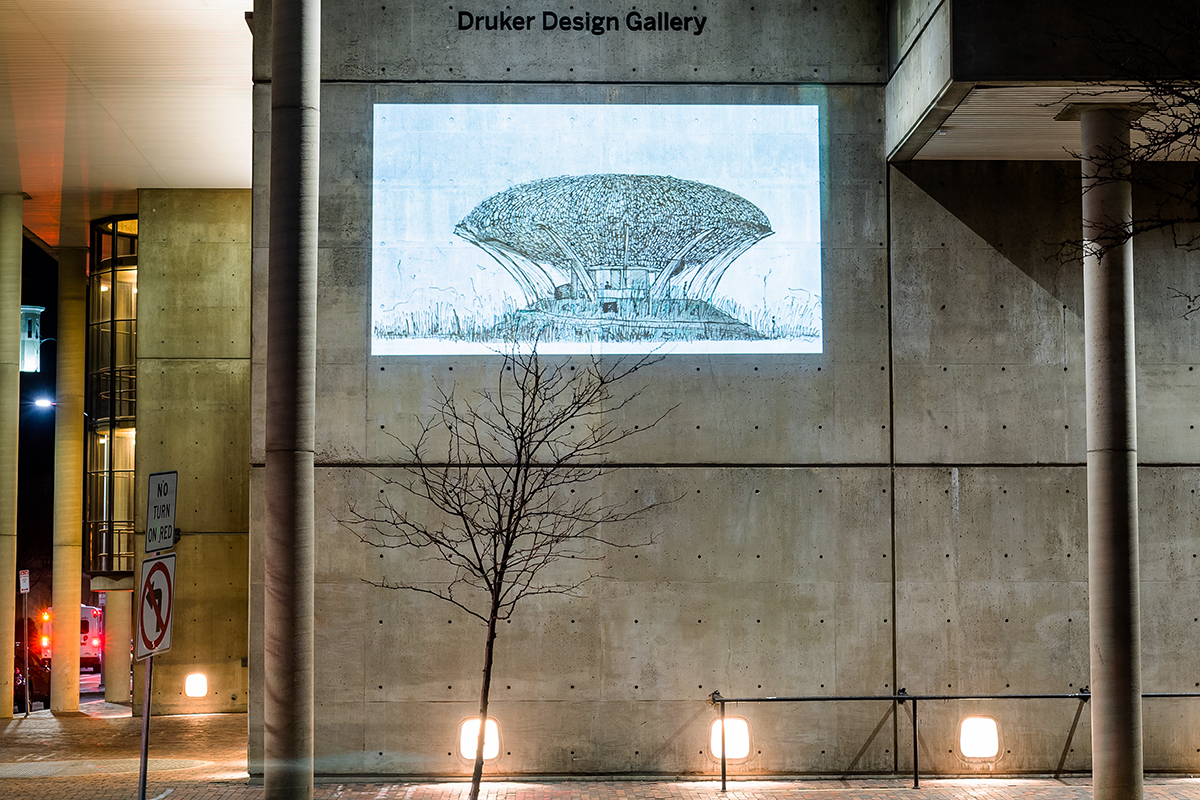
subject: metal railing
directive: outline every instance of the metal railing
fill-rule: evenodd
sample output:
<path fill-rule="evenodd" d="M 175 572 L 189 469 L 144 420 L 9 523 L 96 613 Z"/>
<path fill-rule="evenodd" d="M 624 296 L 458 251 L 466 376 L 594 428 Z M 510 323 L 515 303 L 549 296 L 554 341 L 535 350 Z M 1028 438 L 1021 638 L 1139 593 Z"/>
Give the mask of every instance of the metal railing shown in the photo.
<path fill-rule="evenodd" d="M 919 765 L 917 701 L 976 700 L 1022 700 L 1073 699 L 1085 703 L 1092 697 L 1087 687 L 1077 692 L 1058 694 L 995 694 L 909 695 L 903 687 L 892 695 L 807 696 L 785 697 L 758 697 L 724 698 L 717 689 L 709 696 L 711 702 L 718 705 L 720 710 L 721 782 L 721 792 L 726 791 L 727 777 L 727 764 L 725 732 L 726 705 L 730 703 L 766 703 L 876 701 L 890 701 L 900 704 L 911 701 L 912 719 L 912 742 L 913 788 L 920 788 Z M 1142 698 L 1173 698 L 1200 697 L 1200 692 L 1176 692 L 1172 693 L 1143 693 Z"/>

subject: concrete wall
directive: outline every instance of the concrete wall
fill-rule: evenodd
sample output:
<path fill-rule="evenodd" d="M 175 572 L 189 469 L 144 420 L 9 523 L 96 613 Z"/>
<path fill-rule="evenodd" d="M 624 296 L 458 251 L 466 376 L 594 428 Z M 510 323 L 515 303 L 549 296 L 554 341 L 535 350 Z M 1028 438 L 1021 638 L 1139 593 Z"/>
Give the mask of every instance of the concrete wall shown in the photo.
<path fill-rule="evenodd" d="M 952 33 L 951 3 L 947 0 L 938 3 L 915 0 L 897 0 L 892 3 L 891 77 L 886 86 L 886 152 L 889 159 L 907 160 L 913 156 L 966 95 L 972 85 L 956 79 Z"/>
<path fill-rule="evenodd" d="M 1056 256 L 1059 242 L 1079 234 L 1078 166 L 1072 163 L 909 163 L 891 170 L 893 338 L 896 385 L 897 535 L 897 668 L 910 692 L 1051 693 L 1074 691 L 1088 682 L 1086 502 L 1081 268 Z M 1195 432 L 1196 328 L 1183 314 L 1188 306 L 1166 287 L 1194 282 L 1195 255 L 1174 250 L 1166 236 L 1144 236 L 1137 241 L 1138 436 L 1140 469 L 1144 692 L 1195 691 L 1192 670 L 1182 652 L 1200 631 L 1195 615 L 1200 584 Z M 995 716 L 1009 739 L 997 770 L 1090 769 L 1088 710 L 1070 740 L 1075 700 L 925 704 L 922 764 L 939 771 L 971 770 L 944 746 L 961 713 L 983 712 Z M 1196 729 L 1180 701 L 1145 701 L 1146 768 L 1190 771 L 1200 766 L 1195 749 L 1186 742 Z"/>
<path fill-rule="evenodd" d="M 874 2 L 840 4 L 816 16 L 792 4 L 714 5 L 714 39 L 659 47 L 603 37 L 552 40 L 458 33 L 444 5 L 325 3 L 317 381 L 316 753 L 318 773 L 465 775 L 469 767 L 454 755 L 457 725 L 476 711 L 484 629 L 455 608 L 427 597 L 373 587 L 365 580 L 429 578 L 435 569 L 412 554 L 368 548 L 340 523 L 353 503 L 370 503 L 385 479 L 403 474 L 395 437 L 411 440 L 436 386 L 473 387 L 495 376 L 497 358 L 370 357 L 371 113 L 373 102 L 620 99 L 625 102 L 820 102 L 824 130 L 823 277 L 824 353 L 798 356 L 668 356 L 627 418 L 649 420 L 678 402 L 663 424 L 619 450 L 601 488 L 606 498 L 682 497 L 650 518 L 658 545 L 611 554 L 581 597 L 532 600 L 499 635 L 491 712 L 502 724 L 503 754 L 491 770 L 507 773 L 712 773 L 707 695 L 835 695 L 909 693 L 1071 692 L 1088 682 L 1081 288 L 1079 268 L 1050 259 L 1046 243 L 1079 236 L 1078 167 L 1067 164 L 957 164 L 886 166 L 883 11 Z M 1196 268 L 1157 240 L 1139 246 L 1142 458 L 1156 465 L 1142 472 L 1147 690 L 1186 689 L 1191 660 L 1187 653 L 1200 544 L 1191 425 L 1196 333 L 1165 293 Z M 1070 701 L 978 702 L 922 704 L 922 764 L 941 772 L 1086 769 L 1090 761 L 1087 708 L 1069 740 L 1078 705 Z M 753 728 L 752 754 L 734 773 L 876 772 L 909 765 L 909 710 L 886 703 L 738 706 Z M 256 3 L 252 533 L 262 525 L 267 185 L 269 4 Z M 1179 704 L 1147 707 L 1147 766 L 1198 769 Z M 955 727 L 967 710 L 996 715 L 1006 751 L 995 765 L 964 762 L 955 755 Z M 262 563 L 257 541 L 251 537 L 251 663 L 262 649 Z M 251 772 L 261 771 L 261 671 L 252 666 Z M 819 81 L 800 88 L 752 85 L 757 80 Z"/>
<path fill-rule="evenodd" d="M 956 78 L 975 81 L 1073 80 L 1092 81 L 1141 75 L 1154 58 L 1164 59 L 1151 70 L 1156 77 L 1167 77 L 1177 64 L 1191 63 L 1189 36 L 1172 36 L 1182 19 L 1195 19 L 1193 6 L 1179 0 L 1169 0 L 1146 8 L 1144 13 L 1131 14 L 1129 5 L 1121 0 L 1100 0 L 1085 5 L 1066 0 L 946 0 L 952 6 L 955 72 Z"/>
<path fill-rule="evenodd" d="M 249 448 L 250 192 L 245 190 L 142 190 L 139 195 L 139 256 L 137 464 L 137 531 L 145 531 L 144 489 L 152 472 L 178 470 L 177 525 L 184 535 L 174 550 L 177 554 L 172 651 L 155 658 L 152 707 L 153 714 L 246 711 L 248 690 L 247 637 L 249 471 L 245 456 Z M 184 676 L 195 671 L 208 678 L 208 698 L 186 698 L 183 693 Z M 135 669 L 135 710 L 140 714 L 143 668 Z"/>

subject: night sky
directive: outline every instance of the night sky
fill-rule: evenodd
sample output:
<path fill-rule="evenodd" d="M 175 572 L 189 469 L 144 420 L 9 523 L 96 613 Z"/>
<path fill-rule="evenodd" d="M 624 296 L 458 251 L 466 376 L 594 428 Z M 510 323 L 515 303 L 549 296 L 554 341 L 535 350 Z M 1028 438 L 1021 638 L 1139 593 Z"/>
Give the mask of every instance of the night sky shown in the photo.
<path fill-rule="evenodd" d="M 18 484 L 18 569 L 29 569 L 31 573 L 30 612 L 37 608 L 43 593 L 47 604 L 49 593 L 53 522 L 53 492 L 54 410 L 37 408 L 33 401 L 40 397 L 54 398 L 57 342 L 45 342 L 42 347 L 41 373 L 21 373 Z M 25 238 L 22 259 L 22 304 L 45 306 L 41 321 L 42 339 L 57 337 L 56 311 L 58 266 L 56 261 L 31 241 Z M 21 614 L 20 602 L 16 613 Z"/>

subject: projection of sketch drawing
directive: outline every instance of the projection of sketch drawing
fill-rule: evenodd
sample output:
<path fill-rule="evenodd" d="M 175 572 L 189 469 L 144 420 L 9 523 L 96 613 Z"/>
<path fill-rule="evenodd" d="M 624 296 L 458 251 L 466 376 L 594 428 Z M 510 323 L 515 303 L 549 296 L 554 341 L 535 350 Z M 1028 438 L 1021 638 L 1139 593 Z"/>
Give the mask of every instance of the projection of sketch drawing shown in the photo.
<path fill-rule="evenodd" d="M 489 354 L 508 342 L 537 341 L 543 354 L 621 353 L 792 354 L 822 351 L 820 130 L 818 108 L 812 105 L 382 104 L 375 105 L 372 213 L 372 299 L 371 350 L 373 355 Z"/>
<path fill-rule="evenodd" d="M 772 232 L 767 216 L 750 201 L 717 187 L 667 176 L 604 174 L 541 179 L 513 187 L 481 202 L 454 229 L 455 234 L 481 248 L 504 267 L 522 289 L 527 306 L 507 313 L 492 329 L 451 332 L 470 340 L 599 341 L 603 342 L 766 339 L 765 334 L 713 306 L 712 296 L 724 272 L 741 254 Z"/>

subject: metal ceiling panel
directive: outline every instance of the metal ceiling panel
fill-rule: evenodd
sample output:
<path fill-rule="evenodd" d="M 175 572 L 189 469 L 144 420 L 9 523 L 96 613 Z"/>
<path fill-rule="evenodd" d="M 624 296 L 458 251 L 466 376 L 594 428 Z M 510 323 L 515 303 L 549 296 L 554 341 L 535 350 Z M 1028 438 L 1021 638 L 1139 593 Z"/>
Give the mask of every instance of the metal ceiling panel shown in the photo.
<path fill-rule="evenodd" d="M 1056 121 L 1055 117 L 1068 103 L 1093 101 L 1118 102 L 1138 102 L 1145 98 L 1145 93 L 1134 91 L 1119 91 L 1109 88 L 1081 89 L 1078 84 L 1054 86 L 1043 85 L 997 87 L 975 86 L 939 128 L 924 144 L 914 158 L 922 160 L 1075 160 L 1080 146 L 1080 125 L 1078 121 Z"/>
<path fill-rule="evenodd" d="M 88 220 L 109 214 L 135 211 L 138 188 L 212 188 L 249 187 L 251 179 L 251 35 L 243 19 L 253 0 L 0 0 L 0 192 L 25 192 L 33 197 L 25 202 L 25 225 L 50 245 L 86 245 Z"/>

